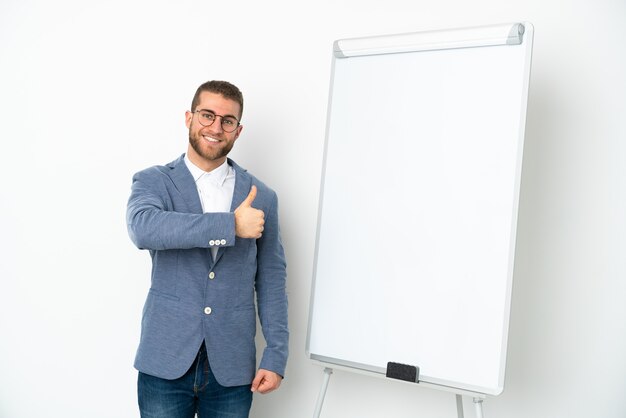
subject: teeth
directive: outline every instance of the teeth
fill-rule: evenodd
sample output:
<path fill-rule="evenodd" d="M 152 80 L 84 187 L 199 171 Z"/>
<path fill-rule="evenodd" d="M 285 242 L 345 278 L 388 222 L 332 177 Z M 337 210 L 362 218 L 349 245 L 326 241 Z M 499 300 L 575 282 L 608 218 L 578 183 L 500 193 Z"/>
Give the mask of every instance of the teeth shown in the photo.
<path fill-rule="evenodd" d="M 203 136 L 204 139 L 210 142 L 220 142 L 220 141 L 214 138 L 207 136 Z"/>

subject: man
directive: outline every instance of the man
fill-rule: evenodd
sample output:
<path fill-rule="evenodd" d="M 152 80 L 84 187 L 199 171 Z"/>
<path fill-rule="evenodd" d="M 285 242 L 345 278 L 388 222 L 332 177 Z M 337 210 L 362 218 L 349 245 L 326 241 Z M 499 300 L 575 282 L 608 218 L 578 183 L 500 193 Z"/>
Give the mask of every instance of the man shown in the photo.
<path fill-rule="evenodd" d="M 199 87 L 185 116 L 189 137 L 187 153 L 167 165 L 151 167 L 134 175 L 127 211 L 127 224 L 130 237 L 137 247 L 149 250 L 152 260 L 151 285 L 143 311 L 141 338 L 135 361 L 138 372 L 138 391 L 139 409 L 143 418 L 192 418 L 196 413 L 203 418 L 248 418 L 253 392 L 267 393 L 278 388 L 284 375 L 288 352 L 286 265 L 279 231 L 276 193 L 227 157 L 242 130 L 243 96 L 236 86 L 224 81 L 209 81 Z M 258 371 L 256 367 L 255 333 L 256 329 L 255 294 L 259 317 L 266 344 Z"/>

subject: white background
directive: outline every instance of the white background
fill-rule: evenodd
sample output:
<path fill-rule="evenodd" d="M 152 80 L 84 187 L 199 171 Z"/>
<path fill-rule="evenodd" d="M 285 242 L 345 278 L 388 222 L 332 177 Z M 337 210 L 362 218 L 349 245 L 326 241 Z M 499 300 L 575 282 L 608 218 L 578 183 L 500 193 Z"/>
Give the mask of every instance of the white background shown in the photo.
<path fill-rule="evenodd" d="M 187 138 L 183 118 L 196 86 L 208 79 L 227 79 L 239 85 L 246 98 L 243 132 L 231 156 L 275 188 L 280 198 L 281 221 L 288 262 L 292 353 L 283 387 L 274 394 L 254 399 L 252 418 L 295 418 L 311 416 L 322 379 L 322 368 L 307 361 L 304 352 L 332 46 L 334 39 L 528 20 L 536 26 L 529 98 L 508 361 L 504 394 L 486 401 L 485 417 L 624 417 L 626 413 L 626 189 L 626 75 L 625 29 L 626 3 L 622 0 L 554 1 L 366 0 L 298 2 L 284 0 L 215 2 L 201 1 L 83 1 L 3 0 L 0 4 L 0 243 L 0 418 L 39 417 L 137 417 L 133 358 L 138 338 L 141 309 L 149 284 L 149 256 L 133 247 L 126 234 L 124 214 L 132 173 L 147 166 L 170 161 L 185 150 Z M 324 418 L 455 417 L 453 394 L 338 371 L 332 377 L 323 413 Z M 394 138 L 388 138 L 379 151 L 388 159 L 394 155 Z"/>

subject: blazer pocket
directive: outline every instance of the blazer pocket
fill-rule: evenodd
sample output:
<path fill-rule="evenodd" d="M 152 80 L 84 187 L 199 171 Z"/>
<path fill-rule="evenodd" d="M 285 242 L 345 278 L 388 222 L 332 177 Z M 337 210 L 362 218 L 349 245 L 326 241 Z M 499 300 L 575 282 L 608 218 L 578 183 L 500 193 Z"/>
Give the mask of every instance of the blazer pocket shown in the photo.
<path fill-rule="evenodd" d="M 159 297 L 173 301 L 178 301 L 181 299 L 177 296 L 161 292 L 152 288 L 149 289 L 149 294 L 154 296 Z"/>

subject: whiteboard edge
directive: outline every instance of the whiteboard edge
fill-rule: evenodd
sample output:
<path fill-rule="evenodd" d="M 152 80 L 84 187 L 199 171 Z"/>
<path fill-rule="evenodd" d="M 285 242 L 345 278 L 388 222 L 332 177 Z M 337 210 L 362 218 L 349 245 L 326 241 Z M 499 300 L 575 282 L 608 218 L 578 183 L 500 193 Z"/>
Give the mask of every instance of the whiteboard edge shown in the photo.
<path fill-rule="evenodd" d="M 396 381 L 420 388 L 426 388 L 455 393 L 467 396 L 485 398 L 488 396 L 493 396 L 499 394 L 497 391 L 493 391 L 488 388 L 482 388 L 477 386 L 465 385 L 461 387 L 456 382 L 452 382 L 427 376 L 419 375 L 420 381 L 417 383 L 404 381 L 393 379 Z M 347 372 L 359 374 L 380 379 L 387 379 L 385 369 L 348 361 L 312 354 L 309 358 L 313 364 Z"/>
<path fill-rule="evenodd" d="M 335 41 L 333 47 L 335 58 L 343 58 L 394 53 L 400 53 L 478 47 L 505 45 L 519 45 L 523 43 L 525 38 L 525 22 L 520 22 L 498 24 L 449 29 L 432 30 L 415 32 L 374 36 L 340 39 Z"/>
<path fill-rule="evenodd" d="M 512 299 L 513 282 L 515 267 L 515 257 L 517 245 L 517 231 L 519 212 L 519 202 L 521 190 L 521 184 L 523 168 L 523 158 L 525 139 L 526 120 L 532 60 L 532 52 L 534 36 L 534 26 L 529 22 L 524 22 L 525 30 L 525 37 L 524 41 L 526 58 L 523 76 L 522 101 L 520 120 L 520 130 L 518 140 L 518 157 L 516 171 L 516 179 L 511 230 L 511 240 L 509 258 L 509 267 L 506 293 L 507 297 L 506 300 L 502 347 L 501 352 L 506 354 L 502 356 L 502 363 L 500 368 L 499 385 L 499 391 L 497 395 L 503 393 L 506 374 L 506 365 L 508 354 L 508 340 L 510 325 L 510 318 Z"/>

